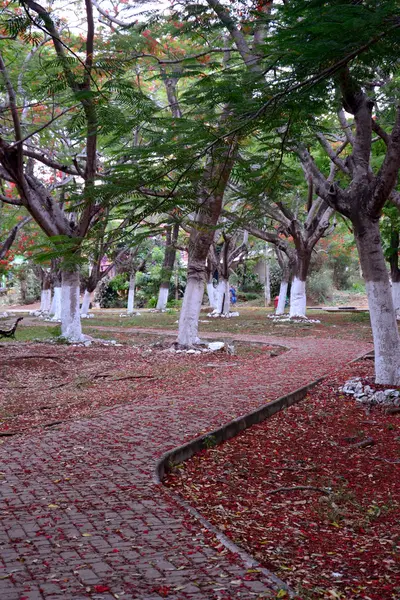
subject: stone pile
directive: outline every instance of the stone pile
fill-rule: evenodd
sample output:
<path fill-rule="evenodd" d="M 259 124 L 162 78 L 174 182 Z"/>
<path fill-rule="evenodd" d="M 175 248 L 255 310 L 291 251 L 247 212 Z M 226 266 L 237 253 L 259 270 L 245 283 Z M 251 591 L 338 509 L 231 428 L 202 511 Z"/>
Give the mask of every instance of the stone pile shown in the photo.
<path fill-rule="evenodd" d="M 290 317 L 289 314 L 278 315 L 274 314 L 269 314 L 271 315 L 267 315 L 267 318 L 272 320 L 277 323 L 286 323 L 315 324 L 319 324 L 321 321 L 317 319 L 310 319 L 306 316 L 302 317 Z"/>
<path fill-rule="evenodd" d="M 376 390 L 369 385 L 363 385 L 363 384 L 360 378 L 352 378 L 345 382 L 345 384 L 339 389 L 342 393 L 353 396 L 356 401 L 366 406 L 399 407 L 400 405 L 400 391 L 395 389 Z"/>

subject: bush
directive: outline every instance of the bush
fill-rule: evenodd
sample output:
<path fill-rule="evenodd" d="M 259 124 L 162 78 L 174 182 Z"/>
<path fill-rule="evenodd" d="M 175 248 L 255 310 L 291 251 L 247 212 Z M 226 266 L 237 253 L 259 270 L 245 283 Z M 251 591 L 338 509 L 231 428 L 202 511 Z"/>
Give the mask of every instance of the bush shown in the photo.
<path fill-rule="evenodd" d="M 365 283 L 361 281 L 357 281 L 359 282 L 354 282 L 352 285 L 351 290 L 357 293 L 365 294 L 366 292 Z"/>
<path fill-rule="evenodd" d="M 332 298 L 333 279 L 331 273 L 328 271 L 325 270 L 312 273 L 307 282 L 307 287 L 308 295 L 312 297 L 315 301 L 319 302 L 323 302 Z"/>
<path fill-rule="evenodd" d="M 16 276 L 19 282 L 20 294 L 20 302 L 23 304 L 30 304 L 40 299 L 41 291 L 41 285 L 40 281 L 33 271 L 28 262 L 20 265 L 16 271 Z"/>
<path fill-rule="evenodd" d="M 172 299 L 167 302 L 167 308 L 181 308 L 182 304 L 182 299 L 177 300 L 173 299 Z"/>
<path fill-rule="evenodd" d="M 270 267 L 270 280 L 271 298 L 274 298 L 279 295 L 281 281 L 282 279 L 282 271 L 278 263 L 273 263 Z"/>
<path fill-rule="evenodd" d="M 99 303 L 101 308 L 122 308 L 126 307 L 127 301 L 127 295 L 129 287 L 129 283 L 125 274 L 120 274 L 109 280 L 106 279 L 101 281 L 98 286 L 95 297 L 95 301 Z"/>
<path fill-rule="evenodd" d="M 157 298 L 154 296 L 152 296 L 147 302 L 147 307 L 150 308 L 155 308 L 157 304 Z"/>
<path fill-rule="evenodd" d="M 250 292 L 238 292 L 237 295 L 237 300 L 243 302 L 255 300 L 261 299 L 261 295 L 259 294 L 254 293 Z"/>

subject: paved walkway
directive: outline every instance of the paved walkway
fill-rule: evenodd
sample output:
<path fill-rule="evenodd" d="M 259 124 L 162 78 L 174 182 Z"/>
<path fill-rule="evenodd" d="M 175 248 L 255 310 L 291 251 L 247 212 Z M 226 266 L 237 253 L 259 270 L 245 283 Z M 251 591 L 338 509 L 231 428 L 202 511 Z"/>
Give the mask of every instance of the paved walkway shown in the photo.
<path fill-rule="evenodd" d="M 241 367 L 222 373 L 218 383 L 211 391 L 207 384 L 190 390 L 178 389 L 173 397 L 164 397 L 156 402 L 136 402 L 101 413 L 95 418 L 64 423 L 58 431 L 47 431 L 18 436 L 4 441 L 0 448 L 0 600 L 79 600 L 85 598 L 134 600 L 184 600 L 251 599 L 275 597 L 270 580 L 265 575 L 249 574 L 240 558 L 217 544 L 204 527 L 173 501 L 167 490 L 154 482 L 155 462 L 165 451 L 205 431 L 222 424 L 341 366 L 370 349 L 370 344 L 328 339 L 300 338 L 296 339 L 240 335 L 240 339 L 288 345 L 291 350 L 261 365 L 251 385 L 243 380 Z"/>

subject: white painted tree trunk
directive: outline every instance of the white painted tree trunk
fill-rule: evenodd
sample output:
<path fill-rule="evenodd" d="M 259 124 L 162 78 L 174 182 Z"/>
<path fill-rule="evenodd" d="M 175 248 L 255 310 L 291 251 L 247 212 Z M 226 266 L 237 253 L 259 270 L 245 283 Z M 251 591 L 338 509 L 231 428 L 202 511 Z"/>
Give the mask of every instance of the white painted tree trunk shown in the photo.
<path fill-rule="evenodd" d="M 265 278 L 264 289 L 265 305 L 268 306 L 271 304 L 271 296 L 270 275 L 270 267 L 268 259 L 266 257 L 265 262 Z"/>
<path fill-rule="evenodd" d="M 392 297 L 394 308 L 396 312 L 397 316 L 400 316 L 400 282 L 393 282 L 392 285 Z"/>
<path fill-rule="evenodd" d="M 41 291 L 41 298 L 40 311 L 45 313 L 49 313 L 51 308 L 51 289 L 45 289 Z"/>
<path fill-rule="evenodd" d="M 218 314 L 229 315 L 230 309 L 230 300 L 229 285 L 229 281 L 225 279 L 220 278 L 217 288 L 217 310 Z"/>
<path fill-rule="evenodd" d="M 366 281 L 366 288 L 370 313 L 371 324 L 374 335 L 375 367 L 376 383 L 390 385 L 400 385 L 400 341 L 392 297 L 390 291 L 389 281 Z"/>
<path fill-rule="evenodd" d="M 210 306 L 212 310 L 216 310 L 217 306 L 216 295 L 216 288 L 214 288 L 214 285 L 210 282 L 208 282 L 206 288 L 207 286 L 207 292 L 209 303 Z"/>
<path fill-rule="evenodd" d="M 297 317 L 306 317 L 306 282 L 294 277 L 292 282 L 290 298 L 290 318 Z"/>
<path fill-rule="evenodd" d="M 375 380 L 377 384 L 394 385 L 400 385 L 400 340 L 387 269 L 382 247 L 378 220 L 373 220 L 366 215 L 361 213 L 358 220 L 353 221 L 355 236 L 367 292 L 374 346 L 375 362 Z"/>
<path fill-rule="evenodd" d="M 90 305 L 92 301 L 93 292 L 89 292 L 88 290 L 85 290 L 81 308 L 81 315 L 87 315 L 89 311 Z"/>
<path fill-rule="evenodd" d="M 50 313 L 52 315 L 53 320 L 61 320 L 61 294 L 62 288 L 58 286 L 55 286 L 53 292 L 53 298 Z"/>
<path fill-rule="evenodd" d="M 186 286 L 179 322 L 178 343 L 183 346 L 191 346 L 199 342 L 198 333 L 198 324 L 202 301 L 204 293 L 204 280 L 196 278 L 189 278 Z"/>
<path fill-rule="evenodd" d="M 169 284 L 162 283 L 160 286 L 159 291 L 158 300 L 156 308 L 158 310 L 163 311 L 167 308 L 166 307 L 168 301 L 169 289 Z"/>
<path fill-rule="evenodd" d="M 136 273 L 134 273 L 130 275 L 129 286 L 128 298 L 127 307 L 127 313 L 131 315 L 134 311 L 135 288 L 136 282 Z"/>
<path fill-rule="evenodd" d="M 287 295 L 288 281 L 281 280 L 279 294 L 279 298 L 277 307 L 275 313 L 276 315 L 280 315 L 284 314 L 285 310 L 286 299 Z"/>
<path fill-rule="evenodd" d="M 83 341 L 84 337 L 82 333 L 79 306 L 80 295 L 79 280 L 79 272 L 62 272 L 62 279 L 61 302 L 61 332 L 62 336 L 72 342 Z"/>
<path fill-rule="evenodd" d="M 55 313 L 56 301 L 55 290 L 56 288 L 53 289 L 53 294 L 51 304 L 49 313 L 50 315 L 54 315 Z"/>
<path fill-rule="evenodd" d="M 271 289 L 270 272 L 269 251 L 269 247 L 267 241 L 265 244 L 265 277 L 264 290 L 265 306 L 270 306 L 271 302 Z"/>

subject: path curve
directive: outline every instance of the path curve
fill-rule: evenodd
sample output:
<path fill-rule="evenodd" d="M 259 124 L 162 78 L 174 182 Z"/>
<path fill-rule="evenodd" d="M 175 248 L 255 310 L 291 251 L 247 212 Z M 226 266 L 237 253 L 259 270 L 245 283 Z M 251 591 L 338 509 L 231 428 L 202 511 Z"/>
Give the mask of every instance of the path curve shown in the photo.
<path fill-rule="evenodd" d="M 216 546 L 204 527 L 173 501 L 168 491 L 153 482 L 156 461 L 164 452 L 204 432 L 208 431 L 338 368 L 371 349 L 371 344 L 321 338 L 283 338 L 272 336 L 234 335 L 235 339 L 286 345 L 291 351 L 260 364 L 252 384 L 243 379 L 243 366 L 223 373 L 211 391 L 206 382 L 194 390 L 177 390 L 173 396 L 165 396 L 156 401 L 134 402 L 102 413 L 94 418 L 77 420 L 63 424 L 58 431 L 34 432 L 6 440 L 0 447 L 0 600 L 80 600 L 84 598 L 134 600 L 183 600 L 252 599 L 274 597 L 271 581 L 264 575 L 249 575 L 240 557 Z M 175 331 L 136 329 L 133 331 L 175 335 Z M 222 334 L 206 334 L 210 338 L 220 338 Z"/>

